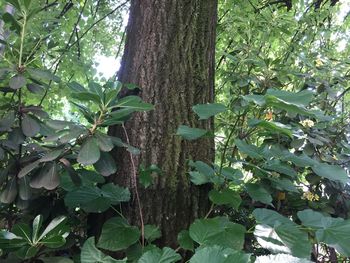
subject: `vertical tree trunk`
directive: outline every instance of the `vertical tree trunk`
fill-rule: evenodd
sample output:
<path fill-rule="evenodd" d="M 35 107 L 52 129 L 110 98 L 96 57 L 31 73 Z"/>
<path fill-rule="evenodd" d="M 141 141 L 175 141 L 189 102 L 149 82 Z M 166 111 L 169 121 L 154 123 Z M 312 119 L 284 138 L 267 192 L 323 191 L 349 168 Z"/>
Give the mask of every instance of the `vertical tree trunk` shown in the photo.
<path fill-rule="evenodd" d="M 154 224 L 160 227 L 162 234 L 161 244 L 176 246 L 176 237 L 179 231 L 187 228 L 194 219 L 204 215 L 208 210 L 208 186 L 196 187 L 189 182 L 187 161 L 191 159 L 212 162 L 214 157 L 214 143 L 213 138 L 202 139 L 194 142 L 185 141 L 175 134 L 178 127 L 182 124 L 209 130 L 213 130 L 213 121 L 199 121 L 192 111 L 191 107 L 196 104 L 201 104 L 213 101 L 214 74 L 215 32 L 217 13 L 217 0 L 133 0 L 131 5 L 125 50 L 119 75 L 119 80 L 123 83 L 132 83 L 138 85 L 141 90 L 139 94 L 145 101 L 155 105 L 155 110 L 145 113 L 136 114 L 125 126 L 130 140 L 130 144 L 141 149 L 141 154 L 133 157 L 137 168 L 140 164 L 146 167 L 155 163 L 164 173 L 155 177 L 152 186 L 146 189 L 139 185 L 141 203 L 145 224 Z M 114 180 L 120 184 L 129 187 L 134 194 L 132 180 L 132 166 L 128 152 L 122 150 L 116 154 L 118 170 Z M 123 209 L 123 213 L 133 224 L 140 225 L 140 218 L 135 197 L 127 207 Z M 121 130 L 111 128 L 110 133 L 126 139 Z"/>

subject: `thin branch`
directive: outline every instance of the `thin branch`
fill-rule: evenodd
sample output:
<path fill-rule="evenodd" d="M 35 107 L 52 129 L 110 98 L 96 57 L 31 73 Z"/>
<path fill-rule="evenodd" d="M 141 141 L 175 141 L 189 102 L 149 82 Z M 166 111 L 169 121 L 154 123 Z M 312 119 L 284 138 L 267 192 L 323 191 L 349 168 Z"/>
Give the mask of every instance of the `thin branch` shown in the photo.
<path fill-rule="evenodd" d="M 140 199 L 137 184 L 137 174 L 136 167 L 133 156 L 131 152 L 129 152 L 129 154 L 132 166 L 132 187 L 134 188 L 139 212 L 141 228 L 141 237 L 142 245 L 144 248 L 145 240 L 144 225 L 143 214 Z M 122 126 L 126 139 L 127 142 L 130 146 L 130 141 L 125 127 L 123 123 Z"/>

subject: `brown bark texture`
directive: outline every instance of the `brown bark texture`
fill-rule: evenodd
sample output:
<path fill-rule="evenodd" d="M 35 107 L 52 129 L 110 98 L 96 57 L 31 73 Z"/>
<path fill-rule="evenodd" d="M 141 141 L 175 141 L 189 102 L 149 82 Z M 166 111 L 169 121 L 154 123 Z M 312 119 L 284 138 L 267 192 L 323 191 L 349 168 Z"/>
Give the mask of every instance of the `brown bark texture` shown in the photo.
<path fill-rule="evenodd" d="M 217 16 L 217 0 L 133 0 L 131 3 L 126 42 L 119 78 L 122 83 L 132 83 L 140 87 L 139 95 L 144 101 L 154 104 L 155 110 L 136 114 L 126 122 L 125 127 L 131 144 L 141 150 L 140 155 L 133 155 L 136 167 L 155 164 L 162 170 L 162 174 L 154 176 L 153 184 L 146 189 L 139 185 L 138 190 L 140 194 L 144 223 L 157 225 L 162 231 L 161 245 L 177 247 L 176 237 L 180 231 L 187 228 L 194 219 L 205 215 L 209 208 L 208 195 L 208 186 L 197 187 L 190 183 L 188 172 L 188 160 L 199 160 L 209 163 L 213 162 L 214 154 L 214 138 L 207 138 L 189 142 L 174 134 L 181 124 L 213 131 L 213 120 L 199 121 L 191 106 L 214 101 L 214 73 L 215 31 Z M 132 180 L 132 166 L 129 153 L 120 149 L 114 154 L 119 168 L 113 180 L 118 184 L 129 187 L 133 197 L 131 201 L 122 211 L 132 224 L 140 225 L 140 217 L 137 206 Z M 123 130 L 113 127 L 109 132 L 126 140 Z"/>

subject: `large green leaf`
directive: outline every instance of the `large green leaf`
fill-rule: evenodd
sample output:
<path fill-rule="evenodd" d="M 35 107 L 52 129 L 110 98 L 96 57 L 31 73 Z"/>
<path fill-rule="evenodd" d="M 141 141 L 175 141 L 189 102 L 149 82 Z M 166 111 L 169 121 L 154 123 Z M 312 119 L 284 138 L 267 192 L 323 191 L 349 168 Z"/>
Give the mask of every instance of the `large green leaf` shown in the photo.
<path fill-rule="evenodd" d="M 15 121 L 15 113 L 16 112 L 10 111 L 6 113 L 2 119 L 0 119 L 0 132 L 4 131 L 8 131 L 10 130 L 12 126 Z"/>
<path fill-rule="evenodd" d="M 60 182 L 60 178 L 58 172 L 58 165 L 54 162 L 50 162 L 52 163 L 46 163 L 41 169 L 39 173 L 32 178 L 30 182 L 30 186 L 33 188 L 39 189 L 40 188 L 44 188 L 48 190 L 52 190 L 59 186 Z"/>
<path fill-rule="evenodd" d="M 320 229 L 316 231 L 316 238 L 321 242 L 323 242 L 335 248 L 338 252 L 344 256 L 349 257 L 350 255 L 350 241 L 349 237 L 350 229 L 350 220 L 343 220 L 345 221 L 335 223 L 328 227 L 324 229 Z"/>
<path fill-rule="evenodd" d="M 308 106 L 311 102 L 314 96 L 312 91 L 308 90 L 304 90 L 299 92 L 293 92 L 281 90 L 272 89 L 268 89 L 267 93 L 265 94 L 269 95 L 274 96 L 286 102 L 299 106 L 304 107 Z"/>
<path fill-rule="evenodd" d="M 240 151 L 245 154 L 246 154 L 251 157 L 257 159 L 262 159 L 263 157 L 261 154 L 261 150 L 257 147 L 256 146 L 251 144 L 247 144 L 247 143 L 239 139 L 235 139 L 235 144 Z"/>
<path fill-rule="evenodd" d="M 287 218 L 272 210 L 259 208 L 253 211 L 253 215 L 256 219 L 259 224 L 255 227 L 254 235 L 256 236 L 257 240 L 261 246 L 275 253 L 287 253 L 297 257 L 306 258 L 310 258 L 311 248 L 311 244 L 308 238 L 308 234 L 300 230 L 297 224 Z"/>
<path fill-rule="evenodd" d="M 38 239 L 39 240 L 41 240 L 52 235 L 53 234 L 58 234 L 63 228 L 65 231 L 65 224 L 67 217 L 65 216 L 59 216 L 51 220 L 51 221 L 46 227 L 40 235 Z M 64 231 L 63 233 L 60 234 L 64 234 Z"/>
<path fill-rule="evenodd" d="M 339 181 L 344 184 L 345 184 L 350 181 L 346 171 L 341 167 L 336 165 L 329 165 L 325 163 L 319 163 L 319 164 L 312 166 L 312 170 L 318 175 L 322 177 L 326 178 L 333 181 Z"/>
<path fill-rule="evenodd" d="M 7 182 L 7 183 L 6 187 L 1 191 L 0 198 L 0 202 L 2 203 L 9 204 L 13 202 L 16 198 L 18 191 L 17 183 L 15 178 L 14 178 Z"/>
<path fill-rule="evenodd" d="M 90 238 L 86 240 L 82 248 L 80 257 L 81 263 L 127 263 L 126 259 L 122 260 L 117 260 L 105 254 L 96 248 L 95 243 L 95 239 L 94 237 L 90 237 Z"/>
<path fill-rule="evenodd" d="M 101 152 L 101 154 L 100 158 L 94 165 L 94 167 L 98 173 L 102 174 L 104 176 L 108 176 L 115 173 L 117 170 L 117 168 L 114 160 L 110 154 L 109 153 Z"/>
<path fill-rule="evenodd" d="M 249 183 L 245 185 L 248 193 L 253 200 L 261 202 L 268 205 L 271 205 L 272 199 L 271 195 L 265 188 L 258 184 L 255 184 Z"/>
<path fill-rule="evenodd" d="M 32 240 L 34 243 L 37 242 L 37 241 L 39 237 L 39 232 L 41 228 L 43 220 L 43 216 L 41 215 L 39 215 L 35 217 L 32 224 L 32 230 L 33 228 L 32 235 Z"/>
<path fill-rule="evenodd" d="M 65 148 L 56 148 L 51 151 L 46 152 L 44 156 L 40 159 L 40 162 L 47 162 L 52 161 L 56 159 L 63 153 L 64 149 Z"/>
<path fill-rule="evenodd" d="M 181 260 L 181 256 L 174 251 L 173 249 L 166 247 L 165 246 L 162 250 L 158 248 L 153 249 L 144 253 L 141 257 L 137 262 L 140 263 L 156 263 L 154 262 L 161 263 L 172 263 L 177 262 Z"/>
<path fill-rule="evenodd" d="M 12 77 L 9 82 L 9 86 L 13 89 L 15 90 L 19 89 L 24 86 L 25 86 L 26 82 L 26 78 L 22 75 L 17 75 L 13 77 Z"/>
<path fill-rule="evenodd" d="M 225 247 L 229 247 L 240 250 L 243 246 L 244 240 L 245 229 L 242 225 L 231 222 L 226 218 L 222 217 L 217 217 L 209 219 L 198 219 L 190 226 L 189 231 L 190 236 L 193 240 L 201 245 L 221 245 Z"/>
<path fill-rule="evenodd" d="M 177 130 L 176 135 L 180 135 L 181 136 L 185 139 L 190 140 L 195 140 L 202 137 L 208 133 L 206 130 L 197 128 L 191 128 L 187 126 L 181 124 Z"/>
<path fill-rule="evenodd" d="M 154 107 L 152 104 L 148 103 L 142 102 L 141 98 L 137 96 L 128 96 L 121 99 L 116 103 L 114 107 L 121 108 L 125 108 L 132 109 L 136 111 L 148 111 L 154 109 Z"/>
<path fill-rule="evenodd" d="M 152 242 L 157 239 L 161 237 L 161 233 L 160 229 L 156 226 L 152 225 L 145 225 L 144 228 L 144 232 L 145 238 L 148 242 Z"/>
<path fill-rule="evenodd" d="M 189 234 L 189 231 L 187 230 L 183 230 L 178 234 L 177 239 L 179 244 L 181 248 L 188 250 L 193 251 L 194 247 L 194 243 Z"/>
<path fill-rule="evenodd" d="M 293 133 L 290 126 L 282 124 L 282 123 L 271 121 L 259 120 L 253 119 L 248 121 L 248 125 L 252 127 L 259 127 L 269 131 L 273 133 L 282 134 L 284 134 L 290 137 L 291 138 L 293 137 Z"/>
<path fill-rule="evenodd" d="M 78 155 L 77 160 L 80 163 L 84 165 L 90 165 L 95 163 L 99 160 L 100 156 L 100 150 L 96 142 L 96 139 L 92 137 L 90 137 L 86 139 L 81 148 Z"/>
<path fill-rule="evenodd" d="M 97 246 L 103 249 L 113 251 L 118 251 L 127 248 L 138 241 L 140 237 L 140 232 L 137 227 L 131 226 L 127 223 L 125 219 L 119 217 L 115 217 L 110 219 L 105 222 L 102 228 L 102 232 L 99 239 Z"/>
<path fill-rule="evenodd" d="M 34 79 L 37 79 L 42 80 L 40 79 L 46 80 L 53 81 L 57 83 L 60 82 L 60 78 L 57 76 L 53 74 L 49 71 L 47 70 L 37 69 L 31 68 L 33 69 L 28 68 L 27 71 Z"/>
<path fill-rule="evenodd" d="M 112 141 L 111 137 L 107 135 L 100 132 L 96 132 L 98 133 L 95 133 L 94 138 L 95 138 L 98 145 L 101 151 L 106 152 L 110 152 L 114 147 L 113 141 Z"/>
<path fill-rule="evenodd" d="M 85 91 L 86 92 L 80 92 L 72 93 L 72 97 L 79 100 L 80 101 L 90 101 L 94 102 L 99 105 L 101 102 L 102 98 L 100 98 L 100 96 L 94 93 Z"/>
<path fill-rule="evenodd" d="M 241 204 L 242 200 L 239 194 L 235 191 L 229 189 L 225 189 L 221 191 L 219 191 L 214 189 L 212 190 L 211 190 L 209 194 L 209 198 L 214 204 L 221 205 L 228 205 L 236 209 L 238 209 L 239 205 Z"/>
<path fill-rule="evenodd" d="M 297 214 L 303 225 L 314 229 L 316 233 L 317 240 L 335 248 L 338 252 L 345 256 L 350 256 L 350 242 L 349 238 L 350 228 L 350 220 L 345 220 L 341 218 L 334 218 L 322 213 L 314 211 L 310 209 L 305 209 L 307 210 L 299 211 Z"/>
<path fill-rule="evenodd" d="M 36 135 L 40 130 L 40 126 L 37 120 L 34 119 L 34 118 L 27 114 L 24 114 L 22 120 L 22 128 L 23 134 L 29 137 L 32 137 Z"/>
<path fill-rule="evenodd" d="M 210 104 L 199 104 L 192 107 L 193 111 L 200 117 L 200 120 L 205 119 L 207 119 L 220 113 L 226 111 L 226 107 L 222 104 L 218 103 L 212 103 Z"/>
<path fill-rule="evenodd" d="M 122 202 L 129 201 L 130 197 L 130 193 L 127 188 L 123 188 L 113 184 L 114 183 L 104 184 L 101 189 L 96 186 L 83 186 L 72 191 L 66 194 L 64 199 L 65 203 L 69 208 L 73 208 L 80 207 L 87 212 L 97 212 L 99 213 L 105 211 L 112 205 L 116 205 Z"/>
<path fill-rule="evenodd" d="M 221 246 L 210 246 L 208 247 L 203 247 L 198 249 L 194 255 L 190 260 L 189 262 L 192 263 L 247 263 L 251 262 L 250 259 L 250 255 L 242 253 L 241 251 L 237 251 L 230 248 L 226 248 Z"/>

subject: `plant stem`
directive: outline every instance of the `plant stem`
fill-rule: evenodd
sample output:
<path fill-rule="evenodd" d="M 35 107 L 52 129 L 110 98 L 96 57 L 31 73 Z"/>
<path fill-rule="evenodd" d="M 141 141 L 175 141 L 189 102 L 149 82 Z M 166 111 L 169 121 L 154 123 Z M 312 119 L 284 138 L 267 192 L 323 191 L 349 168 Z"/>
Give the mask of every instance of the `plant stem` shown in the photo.
<path fill-rule="evenodd" d="M 21 34 L 21 38 L 20 47 L 19 56 L 18 67 L 21 68 L 22 64 L 23 49 L 24 43 L 24 39 L 26 27 L 26 21 L 27 23 L 26 18 L 27 20 L 26 16 L 26 12 L 24 10 L 23 12 L 23 22 Z"/>

